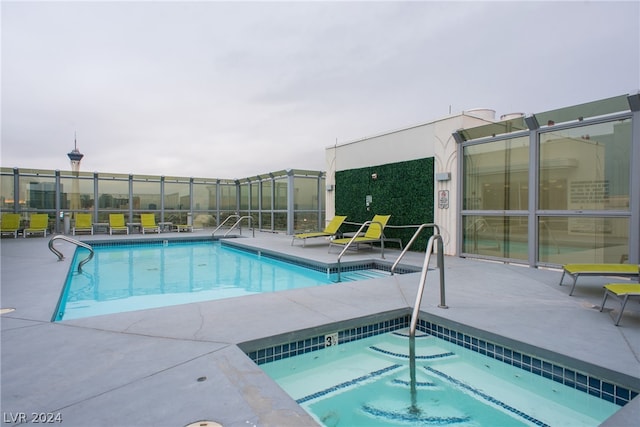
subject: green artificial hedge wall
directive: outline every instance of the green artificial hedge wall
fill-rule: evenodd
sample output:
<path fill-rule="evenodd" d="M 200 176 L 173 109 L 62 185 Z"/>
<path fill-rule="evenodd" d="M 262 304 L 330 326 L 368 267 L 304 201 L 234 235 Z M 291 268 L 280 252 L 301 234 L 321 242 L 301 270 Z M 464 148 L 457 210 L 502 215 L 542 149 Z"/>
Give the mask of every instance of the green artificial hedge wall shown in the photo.
<path fill-rule="evenodd" d="M 336 215 L 347 215 L 347 221 L 361 223 L 372 219 L 375 214 L 391 215 L 388 225 L 417 225 L 434 222 L 434 157 L 336 172 L 335 179 L 335 197 Z M 399 229 L 385 228 L 385 236 L 392 238 L 401 238 L 404 246 L 409 241 L 415 232 L 416 228 Z M 432 233 L 431 228 L 423 231 L 420 237 L 411 247 L 412 251 L 425 251 L 428 239 Z M 343 232 L 358 230 L 358 226 L 343 225 Z M 372 202 L 368 208 L 366 204 L 367 195 L 371 196 Z M 389 243 L 389 247 L 398 247 L 393 243 Z M 373 173 L 377 175 L 377 179 L 372 178 Z"/>

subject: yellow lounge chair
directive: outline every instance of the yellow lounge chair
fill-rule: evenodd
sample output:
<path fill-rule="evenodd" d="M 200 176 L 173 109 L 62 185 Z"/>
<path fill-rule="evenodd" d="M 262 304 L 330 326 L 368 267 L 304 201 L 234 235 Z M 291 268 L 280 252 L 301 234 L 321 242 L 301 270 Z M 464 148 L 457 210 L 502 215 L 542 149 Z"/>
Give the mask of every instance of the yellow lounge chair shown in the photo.
<path fill-rule="evenodd" d="M 124 232 L 129 235 L 129 228 L 126 226 L 125 221 L 124 214 L 109 214 L 109 234 L 112 235 L 114 231 L 117 232 Z"/>
<path fill-rule="evenodd" d="M 334 236 L 337 234 L 340 227 L 343 223 L 346 220 L 347 216 L 335 216 L 328 224 L 323 231 L 302 233 L 296 234 L 294 235 L 292 240 L 291 245 L 293 245 L 296 239 L 302 240 L 304 248 L 307 239 L 311 238 L 324 237 L 329 237 Z"/>
<path fill-rule="evenodd" d="M 29 221 L 29 227 L 24 229 L 23 234 L 24 239 L 29 235 L 38 234 L 42 233 L 44 238 L 46 237 L 48 226 L 48 221 L 49 219 L 48 214 L 31 214 Z"/>
<path fill-rule="evenodd" d="M 142 213 L 141 216 L 141 230 L 143 235 L 146 232 L 153 232 L 160 233 L 160 227 L 156 223 L 155 218 L 155 214 L 151 213 Z"/>
<path fill-rule="evenodd" d="M 572 295 L 576 285 L 576 282 L 579 276 L 612 276 L 639 277 L 639 266 L 632 264 L 567 264 L 563 266 L 563 273 L 561 277 L 559 285 L 562 286 L 565 275 L 569 275 L 573 278 L 572 287 L 569 295 Z"/>
<path fill-rule="evenodd" d="M 1 230 L 0 235 L 13 235 L 14 238 L 17 238 L 18 231 L 20 227 L 20 214 L 10 213 L 2 214 L 0 221 L 0 228 Z"/>
<path fill-rule="evenodd" d="M 375 215 L 373 219 L 369 221 L 367 230 L 363 236 L 358 236 L 336 239 L 330 241 L 329 251 L 331 250 L 331 246 L 336 245 L 344 246 L 352 242 L 350 247 L 354 246 L 357 251 L 361 243 L 371 244 L 373 243 L 380 242 L 383 246 L 385 238 L 383 232 L 384 228 L 392 215 Z"/>
<path fill-rule="evenodd" d="M 601 313 L 604 308 L 606 300 L 609 295 L 617 297 L 621 302 L 620 311 L 614 324 L 618 326 L 624 311 L 628 299 L 632 297 L 640 297 L 640 284 L 624 283 L 611 283 L 604 286 L 605 292 L 600 310 Z"/>
<path fill-rule="evenodd" d="M 94 234 L 92 220 L 92 215 L 88 213 L 77 213 L 75 219 L 75 223 L 71 233 L 76 236 L 76 232 L 90 232 L 92 236 Z"/>

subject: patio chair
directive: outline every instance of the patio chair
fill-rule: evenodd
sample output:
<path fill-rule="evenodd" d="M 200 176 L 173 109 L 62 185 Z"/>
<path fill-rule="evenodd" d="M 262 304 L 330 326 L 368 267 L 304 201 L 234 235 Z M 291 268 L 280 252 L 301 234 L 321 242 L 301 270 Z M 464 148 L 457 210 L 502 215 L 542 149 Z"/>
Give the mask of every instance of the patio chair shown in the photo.
<path fill-rule="evenodd" d="M 156 223 L 155 218 L 155 214 L 151 213 L 142 213 L 141 216 L 141 230 L 143 235 L 146 232 L 153 232 L 160 233 L 160 227 Z"/>
<path fill-rule="evenodd" d="M 330 241 L 329 250 L 330 251 L 332 246 L 344 246 L 349 244 L 353 240 L 351 245 L 356 247 L 354 249 L 359 250 L 360 244 L 364 244 L 383 243 L 384 237 L 383 231 L 391 215 L 375 215 L 373 219 L 371 220 L 365 233 L 363 236 L 341 238 Z"/>
<path fill-rule="evenodd" d="M 0 221 L 0 228 L 1 230 L 0 235 L 13 235 L 14 238 L 17 238 L 18 231 L 20 227 L 20 214 L 10 213 L 2 214 Z"/>
<path fill-rule="evenodd" d="M 604 286 L 605 291 L 600 310 L 601 313 L 604 308 L 607 297 L 611 295 L 621 300 L 621 304 L 620 311 L 615 321 L 615 325 L 618 326 L 623 314 L 627 301 L 631 298 L 640 298 L 640 284 L 626 283 L 610 283 Z"/>
<path fill-rule="evenodd" d="M 48 223 L 49 219 L 48 214 L 31 214 L 29 221 L 29 227 L 23 230 L 23 237 L 25 238 L 29 235 L 41 234 L 46 237 L 48 227 Z"/>
<path fill-rule="evenodd" d="M 76 232 L 88 232 L 92 235 L 94 234 L 93 227 L 92 219 L 92 215 L 88 213 L 77 213 L 75 219 L 75 223 L 72 229 L 72 234 L 76 236 Z"/>
<path fill-rule="evenodd" d="M 304 248 L 307 239 L 311 238 L 324 237 L 333 237 L 337 234 L 340 227 L 345 220 L 346 220 L 347 216 L 335 216 L 327 225 L 323 231 L 300 233 L 294 235 L 291 243 L 292 247 L 296 239 L 302 240 Z"/>
<path fill-rule="evenodd" d="M 172 228 L 173 230 L 179 232 L 177 233 L 184 232 L 193 232 L 193 225 L 185 224 L 180 224 L 176 225 L 173 225 Z"/>
<path fill-rule="evenodd" d="M 115 232 L 124 232 L 129 235 L 129 228 L 126 226 L 125 221 L 124 214 L 109 214 L 109 234 L 111 235 Z"/>
<path fill-rule="evenodd" d="M 636 264 L 610 264 L 567 264 L 563 266 L 563 273 L 559 283 L 560 287 L 563 283 L 563 281 L 566 274 L 573 278 L 572 287 L 569 294 L 571 296 L 575 288 L 577 280 L 579 276 L 610 276 L 639 277 L 639 266 Z"/>

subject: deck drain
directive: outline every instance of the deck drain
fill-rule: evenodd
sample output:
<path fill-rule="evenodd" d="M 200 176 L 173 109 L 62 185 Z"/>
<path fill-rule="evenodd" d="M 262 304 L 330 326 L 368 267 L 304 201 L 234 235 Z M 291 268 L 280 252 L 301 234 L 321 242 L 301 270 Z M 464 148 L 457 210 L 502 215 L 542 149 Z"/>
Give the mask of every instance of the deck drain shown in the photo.
<path fill-rule="evenodd" d="M 190 424 L 184 427 L 223 427 L 222 424 L 212 421 L 199 421 Z"/>
<path fill-rule="evenodd" d="M 10 313 L 16 310 L 14 309 L 16 308 L 3 308 L 1 309 L 0 310 L 0 315 Z"/>

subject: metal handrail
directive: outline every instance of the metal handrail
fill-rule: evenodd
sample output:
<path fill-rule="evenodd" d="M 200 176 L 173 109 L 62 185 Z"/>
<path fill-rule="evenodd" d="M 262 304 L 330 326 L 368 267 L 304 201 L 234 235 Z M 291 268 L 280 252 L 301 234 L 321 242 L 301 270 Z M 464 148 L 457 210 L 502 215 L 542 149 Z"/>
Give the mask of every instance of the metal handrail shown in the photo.
<path fill-rule="evenodd" d="M 430 257 L 433 250 L 434 241 L 438 241 L 437 263 L 440 271 L 440 301 L 439 308 L 448 308 L 445 302 L 444 264 L 443 245 L 442 235 L 437 234 L 430 237 L 427 246 L 426 254 L 422 269 L 420 280 L 412 315 L 409 335 L 414 337 L 417 324 L 418 315 L 424 290 L 426 283 L 427 275 L 429 267 Z"/>
<path fill-rule="evenodd" d="M 93 248 L 89 245 L 64 235 L 55 235 L 48 241 L 48 246 L 51 251 L 58 256 L 58 261 L 62 261 L 64 259 L 64 255 L 60 251 L 56 249 L 53 245 L 54 240 L 63 240 L 89 250 L 89 256 L 78 263 L 78 272 L 82 274 L 82 266 L 89 262 L 93 258 L 94 254 Z"/>
<path fill-rule="evenodd" d="M 423 229 L 430 227 L 434 228 L 436 234 L 440 236 L 440 229 L 438 225 L 434 223 L 426 223 L 420 225 L 406 246 L 397 259 L 394 263 L 391 269 L 391 275 L 393 275 L 397 266 L 401 260 L 408 251 L 419 235 Z M 439 248 L 438 249 L 440 252 Z"/>
<path fill-rule="evenodd" d="M 441 234 L 434 234 L 429 239 L 427 246 L 425 258 L 421 274 L 419 286 L 412 314 L 409 332 L 409 347 L 411 404 L 410 411 L 417 411 L 415 352 L 415 336 L 417 325 L 419 311 L 426 282 L 430 259 L 431 254 L 433 251 L 434 240 L 438 242 L 437 253 L 438 267 L 440 271 L 440 293 L 441 301 L 438 307 L 443 308 L 448 308 L 445 303 L 444 270 L 443 240 Z"/>
<path fill-rule="evenodd" d="M 368 226 L 374 223 L 379 224 L 381 228 L 381 256 L 384 260 L 384 233 L 383 235 L 384 228 L 383 224 L 377 221 L 367 221 L 362 224 L 358 230 L 348 242 L 340 253 L 337 259 L 337 265 L 338 263 L 337 269 L 338 277 L 337 281 L 340 282 L 341 280 L 341 266 L 340 262 L 342 257 L 366 226 Z"/>
<path fill-rule="evenodd" d="M 232 218 L 240 218 L 239 215 L 235 214 L 231 215 L 229 215 L 221 224 L 216 227 L 212 233 L 212 238 L 218 230 L 229 220 Z"/>
<path fill-rule="evenodd" d="M 249 226 L 252 230 L 253 237 L 255 237 L 255 229 L 252 224 L 253 217 L 249 216 L 241 216 L 233 225 L 224 235 L 225 238 L 236 226 L 240 224 L 243 219 L 248 219 L 249 221 Z M 242 234 L 241 227 L 238 229 L 240 230 L 240 234 Z"/>

